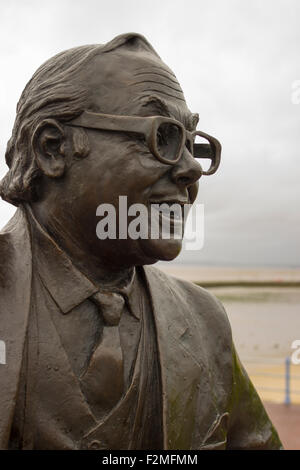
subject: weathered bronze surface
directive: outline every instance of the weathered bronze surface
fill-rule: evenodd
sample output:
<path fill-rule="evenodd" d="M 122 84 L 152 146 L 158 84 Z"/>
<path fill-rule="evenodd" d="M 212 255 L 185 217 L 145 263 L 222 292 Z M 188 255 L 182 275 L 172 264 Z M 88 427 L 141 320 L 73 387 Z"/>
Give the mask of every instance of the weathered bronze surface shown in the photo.
<path fill-rule="evenodd" d="M 2 198 L 18 207 L 16 214 L 0 234 L 0 338 L 6 345 L 6 364 L 0 364 L 0 448 L 5 449 L 278 449 L 281 444 L 258 396 L 235 352 L 229 323 L 223 307 L 215 297 L 200 287 L 166 275 L 150 265 L 160 260 L 171 260 L 179 254 L 182 241 L 178 239 L 99 239 L 96 234 L 97 218 L 96 211 L 100 203 L 118 205 L 119 195 L 127 196 L 128 204 L 141 203 L 148 207 L 153 202 L 176 202 L 183 204 L 195 201 L 200 176 L 215 173 L 219 165 L 221 147 L 216 139 L 197 131 L 208 143 L 193 146 L 198 116 L 189 111 L 175 75 L 163 62 L 145 38 L 136 34 L 124 34 L 105 45 L 82 46 L 58 54 L 40 67 L 27 85 L 18 104 L 16 120 L 6 154 L 9 170 L 0 187 Z M 210 159 L 211 167 L 204 172 L 192 154 Z"/>

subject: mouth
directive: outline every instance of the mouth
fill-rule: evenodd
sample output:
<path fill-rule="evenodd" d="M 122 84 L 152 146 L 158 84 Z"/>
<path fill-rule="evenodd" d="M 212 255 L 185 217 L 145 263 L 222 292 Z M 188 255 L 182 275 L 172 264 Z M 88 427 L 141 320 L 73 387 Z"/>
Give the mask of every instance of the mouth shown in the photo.
<path fill-rule="evenodd" d="M 161 199 L 159 200 L 150 200 L 149 203 L 150 209 L 160 212 L 163 217 L 171 218 L 169 219 L 173 220 L 178 220 L 183 221 L 184 209 L 185 205 L 189 204 L 189 200 L 171 199 Z"/>
<path fill-rule="evenodd" d="M 151 222 L 151 226 L 159 227 L 161 238 L 166 239 L 174 238 L 179 239 L 183 239 L 184 225 L 184 208 L 188 203 L 188 199 L 159 199 L 155 200 L 149 200 Z"/>

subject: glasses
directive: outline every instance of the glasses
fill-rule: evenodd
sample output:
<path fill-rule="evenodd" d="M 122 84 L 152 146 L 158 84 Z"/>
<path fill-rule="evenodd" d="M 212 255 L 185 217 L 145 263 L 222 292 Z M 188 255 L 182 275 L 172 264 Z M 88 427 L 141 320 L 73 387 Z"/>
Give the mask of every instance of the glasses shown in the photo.
<path fill-rule="evenodd" d="M 143 135 L 151 153 L 161 162 L 166 164 L 173 165 L 177 164 L 183 153 L 184 146 L 186 146 L 195 159 L 198 160 L 203 169 L 202 175 L 210 175 L 216 172 L 220 163 L 221 149 L 221 145 L 219 141 L 213 137 L 205 133 L 198 131 L 189 132 L 185 128 L 179 121 L 167 117 L 161 116 L 140 117 L 136 116 L 108 115 L 84 111 L 79 117 L 69 122 L 69 125 L 91 129 L 111 131 L 139 133 Z M 203 158 L 209 164 L 206 170 L 207 165 L 203 164 Z"/>

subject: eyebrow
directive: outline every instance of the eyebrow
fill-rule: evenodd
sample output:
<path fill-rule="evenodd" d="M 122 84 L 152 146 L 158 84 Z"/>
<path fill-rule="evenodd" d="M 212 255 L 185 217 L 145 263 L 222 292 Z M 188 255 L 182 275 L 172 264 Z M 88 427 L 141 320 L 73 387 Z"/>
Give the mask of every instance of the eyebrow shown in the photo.
<path fill-rule="evenodd" d="M 156 111 L 167 117 L 172 117 L 167 105 L 162 99 L 156 96 L 152 95 L 145 97 L 144 96 L 142 107 L 148 107 L 152 106 L 155 110 Z"/>
<path fill-rule="evenodd" d="M 148 96 L 144 97 L 142 107 L 148 107 L 152 106 L 156 112 L 157 112 L 161 115 L 172 118 L 174 118 L 167 105 L 163 99 L 155 95 Z M 182 120 L 187 130 L 192 131 L 196 129 L 197 124 L 199 120 L 199 116 L 197 113 L 183 114 L 178 110 Z"/>

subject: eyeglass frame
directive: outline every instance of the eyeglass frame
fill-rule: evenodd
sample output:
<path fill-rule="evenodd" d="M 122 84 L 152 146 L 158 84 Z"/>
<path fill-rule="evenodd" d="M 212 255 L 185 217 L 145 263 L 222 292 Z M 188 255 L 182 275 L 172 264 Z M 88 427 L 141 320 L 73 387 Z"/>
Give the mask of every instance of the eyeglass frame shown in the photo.
<path fill-rule="evenodd" d="M 151 153 L 161 162 L 170 165 L 176 165 L 179 161 L 182 155 L 184 146 L 188 140 L 190 148 L 188 149 L 194 158 L 203 158 L 211 159 L 211 167 L 206 171 L 202 170 L 202 175 L 210 175 L 216 172 L 220 164 L 221 148 L 220 142 L 215 138 L 201 131 L 188 131 L 181 122 L 171 118 L 163 116 L 150 116 L 146 117 L 103 114 L 87 111 L 83 111 L 80 116 L 66 123 L 68 125 L 98 130 L 139 133 L 144 135 L 146 142 Z M 182 132 L 182 141 L 177 153 L 176 158 L 171 160 L 164 158 L 159 152 L 157 145 L 157 131 L 162 123 L 170 123 L 179 127 Z M 209 144 L 198 144 L 194 143 L 194 139 L 197 135 L 208 140 Z M 207 156 L 207 152 L 212 147 L 214 151 L 213 155 Z M 199 154 L 195 155 L 195 147 Z"/>

